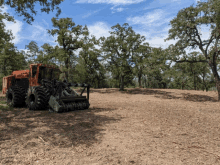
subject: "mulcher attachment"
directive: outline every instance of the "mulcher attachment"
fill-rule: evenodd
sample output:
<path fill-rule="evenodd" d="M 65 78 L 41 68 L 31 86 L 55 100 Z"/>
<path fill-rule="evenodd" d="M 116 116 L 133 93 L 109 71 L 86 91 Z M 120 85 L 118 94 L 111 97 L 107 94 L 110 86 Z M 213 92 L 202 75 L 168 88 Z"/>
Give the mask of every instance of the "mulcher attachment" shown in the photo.
<path fill-rule="evenodd" d="M 76 84 L 61 82 L 57 82 L 54 89 L 53 93 L 50 97 L 49 102 L 50 107 L 56 112 L 62 112 L 78 110 L 88 109 L 90 105 L 89 102 L 89 90 L 90 86 L 86 84 Z M 84 88 L 80 95 L 75 91 L 69 88 L 71 86 L 75 86 L 75 87 L 79 86 L 80 87 L 84 87 Z M 84 91 L 86 87 L 87 89 L 87 99 L 86 96 L 82 96 L 82 95 Z"/>
<path fill-rule="evenodd" d="M 51 96 L 49 101 L 49 105 L 51 106 L 54 111 L 59 112 L 71 111 L 78 110 L 88 109 L 90 104 L 89 103 L 85 96 L 79 97 L 81 96 L 74 97 L 76 96 L 68 97 L 69 98 L 62 97 L 59 99 L 57 99 L 53 96 Z M 69 100 L 67 103 L 66 100 Z"/>

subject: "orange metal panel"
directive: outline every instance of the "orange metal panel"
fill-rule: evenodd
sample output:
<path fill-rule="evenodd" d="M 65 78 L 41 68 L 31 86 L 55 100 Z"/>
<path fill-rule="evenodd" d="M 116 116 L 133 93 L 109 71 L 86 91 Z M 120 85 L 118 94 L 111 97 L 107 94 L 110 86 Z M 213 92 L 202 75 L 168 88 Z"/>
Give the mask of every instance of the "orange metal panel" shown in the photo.
<path fill-rule="evenodd" d="M 11 83 L 12 77 L 15 77 L 12 75 L 4 77 L 3 78 L 3 84 L 1 85 L 3 85 L 2 89 L 3 87 L 2 92 L 4 94 L 6 94 L 7 89 L 11 86 Z"/>

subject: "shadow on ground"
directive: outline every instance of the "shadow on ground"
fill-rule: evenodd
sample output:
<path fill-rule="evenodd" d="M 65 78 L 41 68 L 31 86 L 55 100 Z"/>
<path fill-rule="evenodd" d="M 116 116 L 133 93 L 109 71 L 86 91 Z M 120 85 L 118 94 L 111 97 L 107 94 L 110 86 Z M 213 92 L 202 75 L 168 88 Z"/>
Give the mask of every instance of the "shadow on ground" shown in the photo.
<path fill-rule="evenodd" d="M 138 88 L 128 88 L 124 90 L 126 91 L 119 91 L 119 89 L 117 88 L 106 88 L 104 89 L 91 89 L 92 93 L 96 93 L 95 92 L 102 94 L 109 93 L 114 93 L 119 92 L 121 93 L 134 95 L 136 94 L 151 95 L 155 95 L 155 97 L 165 99 L 180 99 L 190 101 L 199 102 L 203 102 L 208 101 L 217 102 L 217 99 L 214 98 L 206 95 L 199 95 L 187 93 L 179 93 L 180 95 L 178 96 L 173 92 L 168 92 L 158 89 L 152 89 L 146 88 L 142 89 Z M 180 96 L 181 94 L 183 96 Z"/>
<path fill-rule="evenodd" d="M 105 111 L 112 111 L 116 109 L 104 108 L 96 108 L 96 107 L 85 110 L 74 111 L 62 113 L 52 113 L 48 111 L 30 111 L 26 108 L 15 108 L 12 110 L 1 110 L 0 106 L 0 145 L 9 142 L 10 140 L 14 140 L 24 144 L 24 148 L 36 147 L 39 143 L 31 142 L 32 140 L 42 138 L 44 142 L 50 145 L 55 146 L 66 148 L 67 147 L 73 147 L 82 144 L 89 146 L 95 143 L 100 143 L 103 135 L 102 131 L 104 131 L 101 127 L 108 123 L 116 122 L 122 119 L 122 117 L 110 117 L 96 114 L 96 112 Z"/>
<path fill-rule="evenodd" d="M 198 102 L 202 102 L 209 101 L 216 102 L 218 101 L 214 98 L 206 95 L 201 95 L 186 93 L 178 93 L 182 95 L 182 97 L 180 96 L 175 96 L 175 93 L 173 92 L 169 92 L 163 91 L 159 89 L 131 89 L 130 91 L 130 88 L 128 93 L 133 94 L 140 94 L 151 95 L 155 95 L 155 97 L 165 99 L 180 99 L 189 101 Z"/>
<path fill-rule="evenodd" d="M 206 95 L 199 95 L 187 93 L 182 93 L 182 94 L 184 98 L 184 100 L 198 102 L 205 102 L 206 101 L 217 102 L 219 101 L 214 98 Z"/>

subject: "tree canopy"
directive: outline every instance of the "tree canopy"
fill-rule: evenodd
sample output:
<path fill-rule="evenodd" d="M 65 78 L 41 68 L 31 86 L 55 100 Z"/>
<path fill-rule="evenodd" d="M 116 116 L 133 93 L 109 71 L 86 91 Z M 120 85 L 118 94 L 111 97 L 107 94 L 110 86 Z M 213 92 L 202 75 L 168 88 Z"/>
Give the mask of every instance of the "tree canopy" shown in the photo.
<path fill-rule="evenodd" d="M 37 12 L 34 8 L 36 3 L 39 3 L 40 5 L 45 7 L 41 8 L 41 12 L 47 12 L 45 13 L 49 14 L 49 12 L 54 10 L 55 6 L 57 11 L 56 16 L 57 17 L 60 15 L 61 11 L 61 9 L 57 6 L 60 5 L 64 0 L 28 0 L 29 1 L 25 0 L 1 0 L 0 2 L 0 6 L 7 5 L 11 7 L 9 8 L 13 8 L 18 16 L 24 16 L 24 18 L 23 20 L 30 24 L 34 21 L 34 14 L 36 17 Z"/>
<path fill-rule="evenodd" d="M 168 49 L 167 49 L 171 59 L 172 60 L 179 63 L 182 62 L 188 62 L 192 63 L 199 62 L 208 63 L 211 69 L 214 76 L 216 82 L 216 86 L 219 92 L 219 101 L 220 99 L 220 82 L 219 75 L 217 71 L 217 61 L 219 53 L 218 44 L 220 36 L 219 29 L 219 20 L 218 22 L 220 5 L 219 1 L 211 0 L 207 2 L 198 2 L 198 5 L 195 7 L 191 6 L 183 9 L 179 11 L 177 15 L 170 23 L 172 27 L 169 31 L 169 36 L 165 40 L 175 39 L 179 39 L 175 45 L 170 45 Z M 202 56 L 196 59 L 189 60 L 184 48 L 190 47 L 193 49 L 198 47 L 202 53 L 204 58 L 202 60 Z M 209 39 L 202 41 L 199 26 L 203 24 L 207 25 L 211 24 L 210 31 L 211 29 L 211 35 Z M 180 56 L 181 54 L 183 57 L 180 61 Z M 208 50 L 209 47 L 209 52 Z"/>
<path fill-rule="evenodd" d="M 109 61 L 109 65 L 107 66 L 111 71 L 115 72 L 115 71 L 119 73 L 120 85 L 120 90 L 124 90 L 124 84 L 125 76 L 129 74 L 133 74 L 131 72 L 131 66 L 129 65 L 132 61 L 132 56 L 133 56 L 132 52 L 136 51 L 141 43 L 145 40 L 145 37 L 135 33 L 131 27 L 126 23 L 122 25 L 122 28 L 118 23 L 117 25 L 110 27 L 115 30 L 109 33 L 112 35 L 108 37 L 107 38 L 103 37 L 100 38 L 101 49 L 105 52 L 105 56 L 104 59 L 108 61 Z"/>

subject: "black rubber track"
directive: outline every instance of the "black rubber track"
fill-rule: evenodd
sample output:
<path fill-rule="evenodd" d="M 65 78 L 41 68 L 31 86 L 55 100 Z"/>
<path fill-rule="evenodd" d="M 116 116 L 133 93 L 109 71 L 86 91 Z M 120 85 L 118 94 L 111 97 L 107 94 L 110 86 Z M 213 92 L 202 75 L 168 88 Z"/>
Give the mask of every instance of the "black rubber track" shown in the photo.
<path fill-rule="evenodd" d="M 21 107 L 25 105 L 25 88 L 24 90 L 21 86 L 15 85 L 16 86 L 12 86 L 7 90 L 6 95 L 7 105 L 11 107 Z"/>
<path fill-rule="evenodd" d="M 48 104 L 50 96 L 49 90 L 42 86 L 38 86 L 34 88 L 33 87 L 32 93 L 26 95 L 26 103 L 30 111 L 31 110 L 44 110 L 48 108 L 49 104 Z M 31 94 L 33 94 L 34 96 L 34 100 L 32 96 L 32 102 L 31 99 Z"/>

